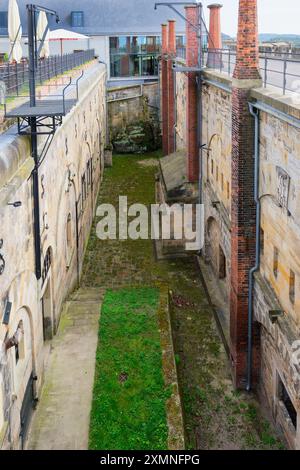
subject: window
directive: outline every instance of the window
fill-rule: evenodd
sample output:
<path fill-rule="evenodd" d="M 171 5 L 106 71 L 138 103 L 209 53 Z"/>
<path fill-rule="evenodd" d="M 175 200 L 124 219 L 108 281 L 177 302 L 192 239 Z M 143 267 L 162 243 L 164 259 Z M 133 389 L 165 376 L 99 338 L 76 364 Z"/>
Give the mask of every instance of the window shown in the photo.
<path fill-rule="evenodd" d="M 160 52 L 161 41 L 159 36 L 118 36 L 118 37 L 109 37 L 110 45 L 110 70 L 112 78 L 121 77 L 158 76 L 158 56 Z"/>
<path fill-rule="evenodd" d="M 223 192 L 224 190 L 224 176 L 225 175 L 221 174 L 221 188 Z"/>
<path fill-rule="evenodd" d="M 69 268 L 71 263 L 72 255 L 72 244 L 73 246 L 72 239 L 72 218 L 70 213 L 69 213 L 67 218 L 66 231 L 67 246 L 66 253 L 66 262 L 67 268 Z"/>
<path fill-rule="evenodd" d="M 231 183 L 227 182 L 227 198 L 229 201 L 230 197 L 230 184 Z"/>
<path fill-rule="evenodd" d="M 279 399 L 283 404 L 290 418 L 295 429 L 297 428 L 297 412 L 284 385 L 280 377 L 279 378 Z"/>
<path fill-rule="evenodd" d="M 84 25 L 84 12 L 82 11 L 73 11 L 71 14 L 71 23 L 72 27 L 76 28 L 79 27 L 83 27 Z"/>
<path fill-rule="evenodd" d="M 219 168 L 217 165 L 216 170 L 216 180 L 218 183 L 219 177 Z"/>
<path fill-rule="evenodd" d="M 279 252 L 278 248 L 274 247 L 273 262 L 273 272 L 276 279 L 277 279 L 278 275 L 278 268 L 279 256 Z"/>
<path fill-rule="evenodd" d="M 265 243 L 265 236 L 264 231 L 261 227 L 260 230 L 260 247 L 261 255 L 265 254 L 264 253 Z"/>
<path fill-rule="evenodd" d="M 292 304 L 295 304 L 295 273 L 291 270 L 290 269 L 289 284 L 289 297 Z"/>
<path fill-rule="evenodd" d="M 82 203 L 84 203 L 87 197 L 87 189 L 86 178 L 86 174 L 83 174 L 81 178 L 82 195 Z"/>
<path fill-rule="evenodd" d="M 16 344 L 15 347 L 15 359 L 17 365 L 18 363 L 20 358 L 19 349 L 19 344 Z"/>
<path fill-rule="evenodd" d="M 185 36 L 176 36 L 176 43 L 177 47 L 181 47 L 185 46 L 186 42 L 186 40 Z"/>
<path fill-rule="evenodd" d="M 67 235 L 67 244 L 68 248 L 70 248 L 72 244 L 72 226 L 71 222 L 72 220 L 71 215 L 69 212 L 67 219 L 67 231 L 66 229 Z"/>
<path fill-rule="evenodd" d="M 219 279 L 225 279 L 226 277 L 226 258 L 222 249 L 220 245 L 219 248 Z"/>
<path fill-rule="evenodd" d="M 212 160 L 211 163 L 211 173 L 213 176 L 214 172 L 214 160 Z"/>
<path fill-rule="evenodd" d="M 7 28 L 8 26 L 8 12 L 6 11 L 1 11 L 0 14 L 0 28 Z"/>

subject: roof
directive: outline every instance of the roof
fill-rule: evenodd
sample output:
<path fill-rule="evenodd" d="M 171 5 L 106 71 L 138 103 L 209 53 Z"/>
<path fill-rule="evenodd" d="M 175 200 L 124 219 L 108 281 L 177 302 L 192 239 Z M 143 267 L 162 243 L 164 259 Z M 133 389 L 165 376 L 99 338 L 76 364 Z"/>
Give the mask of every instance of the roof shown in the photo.
<path fill-rule="evenodd" d="M 161 30 L 161 23 L 165 22 L 169 19 L 175 19 L 177 22 L 177 31 L 182 34 L 185 30 L 185 22 L 169 8 L 162 6 L 155 10 L 154 6 L 157 0 L 50 0 L 38 0 L 36 3 L 57 11 L 61 20 L 59 27 L 88 35 L 97 35 L 126 34 L 130 33 L 141 34 L 159 34 Z M 84 27 L 76 28 L 72 28 L 71 21 L 71 11 L 84 11 Z M 26 18 L 26 5 L 30 2 L 27 0 L 17 0 L 19 5 L 24 35 L 27 31 Z M 8 0 L 0 0 L 0 12 L 8 11 Z M 0 35 L 7 35 L 7 30 L 0 27 Z M 58 25 L 50 23 L 50 29 L 56 29 Z M 195 4 L 195 0 L 190 1 Z M 182 6 L 180 11 L 183 12 Z"/>

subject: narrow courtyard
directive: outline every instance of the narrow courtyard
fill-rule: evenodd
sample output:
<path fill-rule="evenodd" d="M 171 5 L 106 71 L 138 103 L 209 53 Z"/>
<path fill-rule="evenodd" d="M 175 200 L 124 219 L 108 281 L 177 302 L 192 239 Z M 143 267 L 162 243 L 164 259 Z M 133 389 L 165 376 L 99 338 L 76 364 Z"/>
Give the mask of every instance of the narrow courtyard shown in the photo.
<path fill-rule="evenodd" d="M 49 388 L 64 359 L 53 360 L 53 356 L 58 357 L 59 348 L 63 347 L 69 357 L 73 354 L 73 341 L 65 341 L 66 330 L 69 338 L 88 320 L 94 325 L 87 354 L 80 352 L 89 363 L 85 367 L 88 386 L 79 391 L 73 386 L 77 369 L 64 367 L 56 381 L 69 381 L 73 384 L 70 396 L 80 394 L 82 400 L 71 400 L 70 413 L 84 402 L 80 422 L 76 426 L 72 421 L 62 427 L 69 429 L 71 442 L 61 444 L 66 448 L 76 447 L 76 440 L 87 445 L 88 434 L 87 425 L 91 406 L 85 402 L 91 399 L 91 369 L 95 364 L 96 335 L 95 320 L 98 316 L 93 307 L 94 314 L 86 316 L 97 291 L 99 315 L 101 296 L 105 290 L 131 286 L 152 286 L 160 282 L 168 285 L 171 294 L 173 331 L 179 383 L 183 402 L 187 449 L 278 449 L 283 448 L 273 433 L 271 426 L 262 414 L 254 397 L 245 393 L 234 392 L 226 354 L 216 327 L 213 312 L 200 278 L 198 267 L 193 257 L 182 259 L 157 261 L 153 241 L 121 241 L 117 240 L 101 241 L 96 236 L 96 216 L 88 245 L 80 290 L 72 296 L 64 311 L 60 329 L 50 360 L 43 395 L 34 419 L 31 442 L 34 448 L 44 448 L 41 439 L 55 442 L 61 428 L 59 416 L 67 416 L 65 402 L 55 395 L 49 397 Z M 136 202 L 148 205 L 155 202 L 155 176 L 157 172 L 159 153 L 137 156 L 114 156 L 113 168 L 106 169 L 98 203 L 109 203 L 117 207 L 120 195 L 127 195 L 129 205 Z M 57 419 L 53 421 L 49 416 L 55 406 Z M 80 435 L 75 435 L 80 423 Z M 81 303 L 78 309 L 78 295 Z"/>

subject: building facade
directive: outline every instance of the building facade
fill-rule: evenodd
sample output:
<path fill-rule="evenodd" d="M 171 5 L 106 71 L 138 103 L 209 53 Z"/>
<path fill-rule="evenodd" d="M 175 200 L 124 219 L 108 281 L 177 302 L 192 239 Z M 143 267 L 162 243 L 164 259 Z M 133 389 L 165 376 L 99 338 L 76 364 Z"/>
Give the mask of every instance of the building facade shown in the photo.
<path fill-rule="evenodd" d="M 44 0 L 41 5 L 56 10 L 59 14 L 61 21 L 59 25 L 50 22 L 50 30 L 61 28 L 83 34 L 89 39 L 74 41 L 64 41 L 63 47 L 65 53 L 72 52 L 79 50 L 94 49 L 96 54 L 108 67 L 108 76 L 115 83 L 127 81 L 140 81 L 158 79 L 158 65 L 157 58 L 160 52 L 160 23 L 170 18 L 175 18 L 176 14 L 167 8 L 154 9 L 155 0 L 91 0 L 84 2 L 77 0 L 62 2 L 58 0 Z M 0 53 L 9 53 L 9 44 L 7 36 L 7 20 L 8 0 L 0 0 Z M 24 55 L 27 56 L 26 44 L 26 10 L 27 0 L 18 0 L 24 37 Z M 178 34 L 177 43 L 179 48 L 184 45 L 184 22 L 178 24 Z M 60 54 L 60 42 L 50 42 L 50 48 L 51 54 Z"/>

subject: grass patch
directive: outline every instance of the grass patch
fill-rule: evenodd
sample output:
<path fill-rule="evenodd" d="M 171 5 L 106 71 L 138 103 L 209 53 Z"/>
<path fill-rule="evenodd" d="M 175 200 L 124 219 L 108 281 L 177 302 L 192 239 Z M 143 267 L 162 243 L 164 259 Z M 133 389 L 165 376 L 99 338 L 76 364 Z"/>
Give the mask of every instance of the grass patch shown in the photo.
<path fill-rule="evenodd" d="M 164 384 L 160 339 L 156 313 L 159 306 L 159 290 L 154 288 L 131 288 L 133 289 L 110 290 L 106 293 L 102 309 L 99 333 L 99 341 L 96 359 L 96 370 L 90 426 L 90 436 L 89 447 L 93 450 L 163 450 L 168 448 L 168 433 L 166 413 L 166 401 L 170 395 Z"/>

